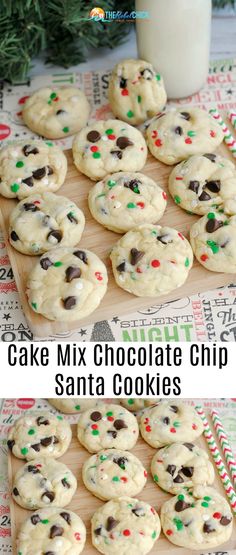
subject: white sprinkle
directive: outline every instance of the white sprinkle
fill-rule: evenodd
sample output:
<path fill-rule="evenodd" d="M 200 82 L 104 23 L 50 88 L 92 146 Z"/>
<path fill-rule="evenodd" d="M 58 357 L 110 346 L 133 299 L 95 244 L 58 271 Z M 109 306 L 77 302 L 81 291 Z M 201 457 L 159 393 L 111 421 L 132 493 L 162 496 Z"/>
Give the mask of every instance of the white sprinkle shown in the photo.
<path fill-rule="evenodd" d="M 104 141 L 107 141 L 108 140 L 108 136 L 106 135 L 102 135 L 101 139 Z"/>
<path fill-rule="evenodd" d="M 122 204 L 118 201 L 116 201 L 115 203 L 114 201 L 113 208 L 115 208 L 115 209 L 120 207 L 121 205 Z"/>
<path fill-rule="evenodd" d="M 14 150 L 16 151 L 12 151 L 11 150 L 10 155 L 12 158 L 17 158 L 19 154 L 19 150 Z"/>
<path fill-rule="evenodd" d="M 198 205 L 198 201 L 197 200 L 193 200 L 191 203 L 191 206 L 194 207 Z"/>
<path fill-rule="evenodd" d="M 43 178 L 41 181 L 42 184 L 44 185 L 48 185 L 49 181 L 49 179 L 47 178 Z"/>
<path fill-rule="evenodd" d="M 31 418 L 27 418 L 25 421 L 26 424 L 30 426 L 33 425 L 33 420 Z"/>
<path fill-rule="evenodd" d="M 108 475 L 107 474 L 103 474 L 100 479 L 103 480 L 107 480 L 108 479 Z"/>
<path fill-rule="evenodd" d="M 83 283 L 79 282 L 76 283 L 76 288 L 80 290 L 83 289 Z"/>
<path fill-rule="evenodd" d="M 125 276 L 121 274 L 119 277 L 119 281 L 124 282 L 125 280 Z"/>
<path fill-rule="evenodd" d="M 58 538 L 54 540 L 54 548 L 61 548 L 63 545 L 63 540 Z"/>
<path fill-rule="evenodd" d="M 202 517 L 203 521 L 206 521 L 210 519 L 210 516 L 206 514 L 205 515 L 204 513 Z"/>

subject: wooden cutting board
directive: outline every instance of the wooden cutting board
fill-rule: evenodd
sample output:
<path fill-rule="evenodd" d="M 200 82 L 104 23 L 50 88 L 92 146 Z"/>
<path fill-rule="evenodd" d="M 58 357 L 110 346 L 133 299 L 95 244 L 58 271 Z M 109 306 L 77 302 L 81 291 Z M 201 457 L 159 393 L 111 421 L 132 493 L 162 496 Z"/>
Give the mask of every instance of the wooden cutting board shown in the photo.
<path fill-rule="evenodd" d="M 85 230 L 79 245 L 81 249 L 85 248 L 94 251 L 106 264 L 108 271 L 108 290 L 99 307 L 87 318 L 72 323 L 54 322 L 47 319 L 31 310 L 25 293 L 28 274 L 36 263 L 37 257 L 31 257 L 17 252 L 9 243 L 8 239 L 9 215 L 16 204 L 16 200 L 11 200 L 1 197 L 0 202 L 0 224 L 3 229 L 7 248 L 25 317 L 32 332 L 37 336 L 45 337 L 58 333 L 72 330 L 84 325 L 108 319 L 114 316 L 124 315 L 139 310 L 143 309 L 155 304 L 159 304 L 179 298 L 188 296 L 232 283 L 235 276 L 230 274 L 217 273 L 208 271 L 195 260 L 187 280 L 183 286 L 166 295 L 155 298 L 137 297 L 126 292 L 117 286 L 114 280 L 109 259 L 109 253 L 111 248 L 121 236 L 111 231 L 107 230 L 93 219 L 89 210 L 87 200 L 89 190 L 94 183 L 90 179 L 78 172 L 73 163 L 71 151 L 66 151 L 68 162 L 68 172 L 64 185 L 59 189 L 58 193 L 71 199 L 83 210 L 86 220 Z M 187 214 L 184 210 L 180 209 L 168 194 L 168 202 L 166 211 L 159 223 L 163 225 L 168 225 L 177 229 L 188 238 L 191 225 L 196 221 L 197 216 Z M 168 177 L 172 167 L 164 165 L 149 154 L 143 173 L 153 178 L 167 192 Z M 223 155 L 233 160 L 231 153 L 225 145 L 220 145 L 219 152 Z"/>
<path fill-rule="evenodd" d="M 72 471 L 78 480 L 78 488 L 71 502 L 67 508 L 77 513 L 81 517 L 85 524 L 87 532 L 87 539 L 83 555 L 98 555 L 99 552 L 92 546 L 90 534 L 90 521 L 93 514 L 104 502 L 93 496 L 83 485 L 81 472 L 83 463 L 90 455 L 79 443 L 76 436 L 76 424 L 72 425 L 73 433 L 72 441 L 69 449 L 66 454 L 61 457 L 59 461 L 64 462 Z M 153 481 L 151 477 L 150 468 L 151 461 L 156 451 L 149 446 L 140 438 L 132 452 L 141 460 L 148 472 L 148 479 L 145 488 L 137 497 L 141 500 L 145 501 L 154 506 L 159 514 L 162 503 L 171 497 L 171 495 L 162 491 Z M 16 539 L 21 523 L 32 513 L 18 506 L 11 497 L 10 503 L 13 555 L 17 555 L 16 546 Z M 161 555 L 196 555 L 198 552 L 175 546 L 167 540 L 162 532 L 150 553 L 152 555 L 159 553 Z M 26 462 L 18 459 L 9 453 L 8 465 L 9 473 L 9 482 L 10 492 L 12 489 L 13 477 L 18 469 Z M 228 550 L 234 548 L 236 544 L 236 525 L 234 520 L 234 526 L 232 535 L 229 541 L 221 545 L 219 549 Z M 226 495 L 217 471 L 215 470 L 216 476 L 213 486 L 227 499 Z M 205 450 L 207 450 L 206 442 L 202 436 L 196 443 Z M 208 554 L 212 550 L 208 549 L 199 552 Z M 212 461 L 214 465 L 214 460 L 210 457 Z"/>

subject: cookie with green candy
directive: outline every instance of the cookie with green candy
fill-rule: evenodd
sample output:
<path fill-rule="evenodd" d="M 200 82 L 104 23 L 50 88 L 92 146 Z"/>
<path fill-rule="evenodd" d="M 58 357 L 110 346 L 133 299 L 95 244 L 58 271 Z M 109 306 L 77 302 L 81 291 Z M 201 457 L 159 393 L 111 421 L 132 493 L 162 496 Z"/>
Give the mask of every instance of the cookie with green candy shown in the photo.
<path fill-rule="evenodd" d="M 211 271 L 229 273 L 235 273 L 236 269 L 236 252 L 235 248 L 236 242 L 236 216 L 228 217 L 220 211 L 212 210 L 200 219 L 191 227 L 190 234 L 190 240 L 193 251 L 198 261 L 207 269 Z"/>
<path fill-rule="evenodd" d="M 50 404 L 55 408 L 61 412 L 65 414 L 76 414 L 88 409 L 89 408 L 95 407 L 98 403 L 98 399 L 92 399 L 78 398 L 72 397 L 74 398 L 59 398 L 47 399 Z"/>

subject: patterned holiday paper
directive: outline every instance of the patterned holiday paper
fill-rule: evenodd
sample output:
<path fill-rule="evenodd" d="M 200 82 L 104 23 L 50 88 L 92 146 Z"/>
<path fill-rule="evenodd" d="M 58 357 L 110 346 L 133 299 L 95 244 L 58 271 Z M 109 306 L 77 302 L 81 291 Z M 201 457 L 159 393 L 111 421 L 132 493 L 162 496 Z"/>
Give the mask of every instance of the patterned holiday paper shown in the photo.
<path fill-rule="evenodd" d="M 10 427 L 14 424 L 15 420 L 27 411 L 36 411 L 49 410 L 56 414 L 57 412 L 45 399 L 39 399 L 28 398 L 24 399 L 0 399 L 0 554 L 12 554 L 11 541 L 10 513 L 9 508 L 9 493 L 7 471 L 7 448 L 6 443 L 8 434 Z M 205 399 L 188 399 L 183 402 L 192 405 L 199 403 L 208 411 L 215 409 L 219 412 L 221 418 L 227 432 L 230 443 L 235 454 L 236 454 L 236 399 L 213 399 L 209 400 Z M 236 555 L 236 550 L 228 552 L 223 551 L 219 550 L 207 555 Z M 78 418 L 77 415 L 65 415 L 65 417 L 71 424 L 76 422 Z M 196 555 L 201 555 L 200 553 L 196 552 Z"/>
<path fill-rule="evenodd" d="M 90 326 L 79 326 L 76 331 L 51 336 L 46 339 L 66 341 L 169 341 L 236 341 L 236 313 L 234 309 L 236 285 L 226 287 L 161 305 L 154 305 L 145 310 L 119 317 L 115 313 L 111 320 L 96 323 Z M 31 92 L 43 86 L 75 85 L 83 88 L 92 106 L 91 120 L 112 117 L 107 98 L 109 71 L 85 73 L 59 73 L 35 77 L 22 85 L 12 87 L 8 84 L 0 82 L 0 147 L 12 141 L 23 138 L 31 138 L 36 136 L 22 124 L 21 110 L 25 100 Z M 0 340 L 8 342 L 15 341 L 31 341 L 35 339 L 28 327 L 20 304 L 15 282 L 1 234 L 0 232 Z M 211 63 L 207 84 L 200 92 L 174 104 L 196 105 L 208 109 L 213 106 L 220 110 L 236 110 L 236 60 L 231 59 Z M 56 141 L 64 149 L 71 147 L 72 137 Z"/>

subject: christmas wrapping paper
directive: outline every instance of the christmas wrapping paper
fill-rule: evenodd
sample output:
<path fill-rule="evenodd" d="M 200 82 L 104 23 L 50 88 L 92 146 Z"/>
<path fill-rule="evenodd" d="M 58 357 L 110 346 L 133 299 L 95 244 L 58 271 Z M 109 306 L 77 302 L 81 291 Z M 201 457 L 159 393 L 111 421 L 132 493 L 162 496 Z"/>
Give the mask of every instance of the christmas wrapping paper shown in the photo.
<path fill-rule="evenodd" d="M 73 341 L 214 341 L 236 341 L 236 313 L 234 309 L 236 290 L 236 283 L 226 287 L 161 305 L 157 304 L 145 310 L 119 317 L 115 313 L 110 321 L 99 322 L 90 326 L 80 326 L 74 331 L 45 338 L 50 340 Z M 112 117 L 107 98 L 109 71 L 102 72 L 76 73 L 58 73 L 35 77 L 22 85 L 13 87 L 0 81 L 0 147 L 14 140 L 36 136 L 22 124 L 21 110 L 25 100 L 31 92 L 43 86 L 77 85 L 84 90 L 92 106 L 91 120 Z M 36 339 L 28 328 L 20 303 L 13 275 L 0 230 L 0 341 L 31 341 Z M 211 63 L 207 85 L 199 92 L 186 99 L 171 104 L 197 106 L 207 109 L 214 106 L 219 110 L 236 110 L 236 60 L 231 59 Z M 72 137 L 56 141 L 64 150 L 71 147 Z"/>
<path fill-rule="evenodd" d="M 54 413 L 58 412 L 48 404 L 46 400 L 29 398 L 27 399 L 0 399 L 0 551 L 1 555 L 6 554 L 12 554 L 11 539 L 8 478 L 7 467 L 7 438 L 10 427 L 14 424 L 15 420 L 21 416 L 26 410 L 31 411 L 36 411 L 49 410 Z M 213 399 L 209 400 L 205 399 L 190 399 L 183 401 L 189 404 L 194 405 L 200 402 L 206 412 L 216 408 L 227 432 L 229 441 L 233 451 L 236 455 L 236 399 Z M 223 551 L 219 549 L 207 555 L 236 555 L 236 550 L 230 551 Z M 65 417 L 71 424 L 77 421 L 77 415 L 66 415 Z M 201 552 L 196 552 L 196 555 L 201 555 Z"/>

